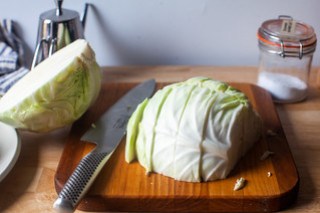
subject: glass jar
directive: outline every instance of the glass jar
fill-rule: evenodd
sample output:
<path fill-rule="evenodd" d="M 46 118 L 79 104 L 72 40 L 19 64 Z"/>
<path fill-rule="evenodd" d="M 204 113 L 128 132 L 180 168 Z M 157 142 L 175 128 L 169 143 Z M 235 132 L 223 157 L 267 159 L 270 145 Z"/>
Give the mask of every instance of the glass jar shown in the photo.
<path fill-rule="evenodd" d="M 260 54 L 259 69 L 257 84 L 270 92 L 274 101 L 282 103 L 289 103 L 301 101 L 305 99 L 307 95 L 308 79 L 312 61 L 313 54 L 316 48 L 317 39 L 313 28 L 309 25 L 299 21 L 294 20 L 288 16 L 278 16 L 280 18 L 264 21 L 258 31 L 257 35 L 259 43 Z"/>

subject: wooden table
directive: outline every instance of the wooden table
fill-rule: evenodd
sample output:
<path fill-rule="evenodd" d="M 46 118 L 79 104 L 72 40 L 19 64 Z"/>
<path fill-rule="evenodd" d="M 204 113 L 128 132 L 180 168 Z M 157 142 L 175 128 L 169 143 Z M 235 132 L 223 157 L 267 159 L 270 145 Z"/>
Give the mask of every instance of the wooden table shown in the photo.
<path fill-rule="evenodd" d="M 63 150 L 68 128 L 47 134 L 38 134 L 26 132 L 20 132 L 22 140 L 21 152 L 18 161 L 7 177 L 0 184 L 0 212 L 53 212 L 52 205 L 57 196 L 54 186 L 54 176 L 61 154 Z M 300 175 L 300 189 L 297 202 L 283 212 L 320 212 L 320 135 L 319 131 L 320 127 L 320 91 L 319 87 L 316 83 L 317 68 L 313 68 L 310 77 L 310 88 L 308 92 L 308 99 L 301 103 L 281 105 L 276 105 L 283 127 Z M 140 82 L 145 79 L 154 78 L 159 82 L 169 82 L 180 81 L 193 76 L 207 76 L 219 80 L 233 82 L 246 82 L 255 83 L 257 74 L 257 67 L 207 67 L 197 66 L 193 67 L 187 66 L 159 66 L 145 67 L 131 66 L 129 67 L 107 67 L 103 68 L 103 80 L 115 82 Z"/>

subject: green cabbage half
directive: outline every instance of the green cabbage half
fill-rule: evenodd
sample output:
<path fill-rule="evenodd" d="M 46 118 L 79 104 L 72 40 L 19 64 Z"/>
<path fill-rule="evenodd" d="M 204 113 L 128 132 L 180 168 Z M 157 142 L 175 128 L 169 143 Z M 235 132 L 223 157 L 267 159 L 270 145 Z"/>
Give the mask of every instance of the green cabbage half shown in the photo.
<path fill-rule="evenodd" d="M 12 87 L 0 100 L 0 121 L 8 124 L 16 128 L 29 130 L 39 132 L 47 132 L 70 124 L 76 120 L 84 113 L 97 97 L 101 86 L 101 75 L 100 68 L 95 59 L 95 54 L 87 42 L 83 39 L 79 39 L 58 51 L 50 57 L 42 62 L 31 71 Z"/>
<path fill-rule="evenodd" d="M 177 180 L 192 182 L 209 181 L 226 178 L 237 162 L 259 138 L 262 130 L 262 122 L 258 114 L 254 111 L 247 98 L 244 94 L 224 83 L 203 77 L 196 77 L 188 80 L 167 86 L 157 92 L 151 99 L 147 99 L 139 105 L 128 122 L 127 131 L 126 151 L 125 155 L 127 163 L 137 159 L 147 172 L 156 172 L 173 178 Z"/>

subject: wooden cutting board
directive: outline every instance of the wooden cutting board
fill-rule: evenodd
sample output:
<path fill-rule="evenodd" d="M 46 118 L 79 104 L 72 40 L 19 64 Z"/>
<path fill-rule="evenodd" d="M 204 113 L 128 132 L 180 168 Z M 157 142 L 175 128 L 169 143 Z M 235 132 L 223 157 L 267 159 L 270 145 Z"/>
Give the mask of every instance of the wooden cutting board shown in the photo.
<path fill-rule="evenodd" d="M 176 181 L 170 178 L 157 174 L 146 175 L 145 170 L 136 162 L 128 165 L 124 159 L 125 138 L 106 164 L 86 196 L 79 205 L 78 209 L 86 211 L 106 211 L 165 212 L 272 212 L 288 207 L 296 198 L 299 186 L 299 176 L 278 116 L 270 96 L 266 91 L 254 85 L 248 84 L 232 83 L 230 84 L 247 94 L 251 102 L 262 118 L 264 123 L 264 134 L 261 140 L 257 142 L 247 155 L 242 158 L 227 179 L 204 183 L 191 183 Z M 88 110 L 86 114 L 73 125 L 55 175 L 55 186 L 58 194 L 81 159 L 95 147 L 91 144 L 80 140 L 81 136 L 100 115 L 120 97 L 133 87 L 134 83 L 107 83 L 103 85 L 101 93 L 96 103 Z M 233 190 L 235 182 L 240 176 L 247 180 L 245 187 L 237 192 Z M 276 153 L 265 160 L 259 159 L 267 149 Z M 158 90 L 166 84 L 157 84 Z M 269 178 L 268 171 L 272 174 Z M 276 134 L 268 134 L 271 132 Z"/>

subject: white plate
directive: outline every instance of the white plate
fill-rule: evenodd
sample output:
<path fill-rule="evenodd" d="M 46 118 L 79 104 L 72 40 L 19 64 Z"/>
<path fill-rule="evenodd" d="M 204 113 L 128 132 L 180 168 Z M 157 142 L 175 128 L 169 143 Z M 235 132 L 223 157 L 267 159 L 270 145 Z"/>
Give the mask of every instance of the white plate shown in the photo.
<path fill-rule="evenodd" d="M 17 160 L 20 153 L 20 149 L 21 145 L 20 139 L 16 130 L 10 126 L 7 125 L 1 122 L 0 123 L 0 183 L 10 171 L 13 167 Z"/>

